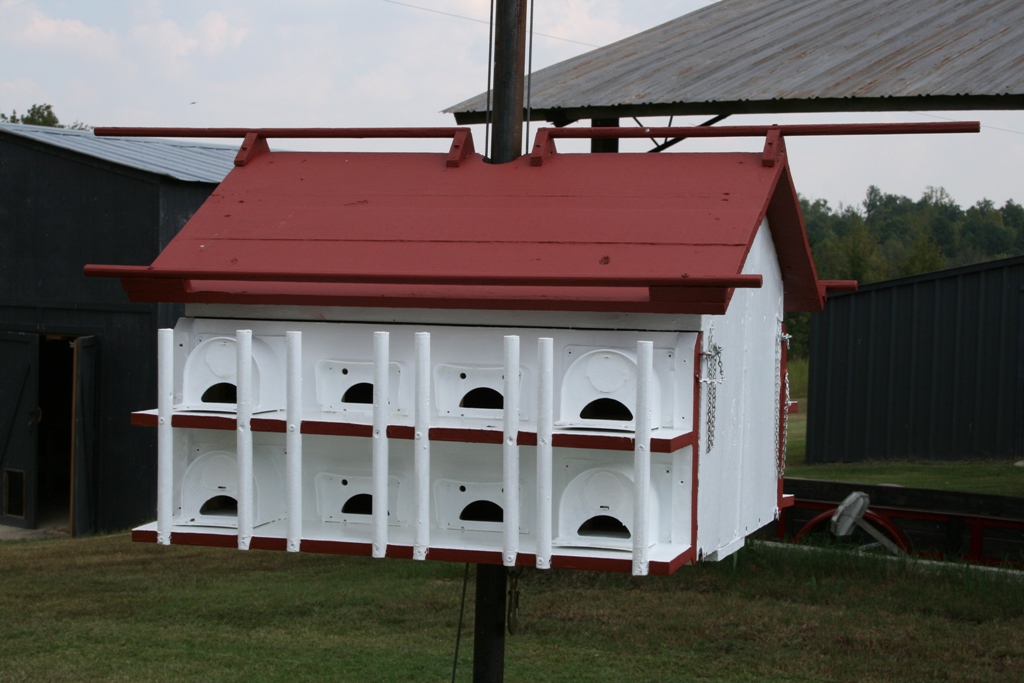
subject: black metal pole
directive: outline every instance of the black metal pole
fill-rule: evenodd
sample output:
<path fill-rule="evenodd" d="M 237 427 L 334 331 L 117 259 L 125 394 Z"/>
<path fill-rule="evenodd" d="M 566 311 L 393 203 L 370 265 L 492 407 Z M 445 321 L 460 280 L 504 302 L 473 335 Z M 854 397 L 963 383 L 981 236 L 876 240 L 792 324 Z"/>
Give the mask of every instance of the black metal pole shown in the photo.
<path fill-rule="evenodd" d="M 619 152 L 619 138 L 595 138 L 591 140 L 591 153 L 615 153 Z M 599 118 L 592 119 L 592 127 L 619 127 L 620 123 L 617 117 Z"/>
<path fill-rule="evenodd" d="M 522 137 L 527 6 L 526 0 L 496 0 L 495 19 L 493 110 L 493 136 L 490 162 L 498 164 L 514 161 L 522 154 Z M 499 683 L 503 682 L 504 662 L 507 572 L 504 566 L 479 564 L 476 571 L 473 682 L 478 683 Z"/>
<path fill-rule="evenodd" d="M 522 154 L 522 140 L 527 4 L 526 0 L 496 0 L 495 27 L 493 106 L 493 138 L 490 162 L 498 164 L 512 162 Z"/>
<path fill-rule="evenodd" d="M 476 572 L 474 646 L 473 673 L 473 683 L 500 683 L 503 679 L 505 635 L 506 589 L 506 568 L 500 565 L 477 565 Z"/>

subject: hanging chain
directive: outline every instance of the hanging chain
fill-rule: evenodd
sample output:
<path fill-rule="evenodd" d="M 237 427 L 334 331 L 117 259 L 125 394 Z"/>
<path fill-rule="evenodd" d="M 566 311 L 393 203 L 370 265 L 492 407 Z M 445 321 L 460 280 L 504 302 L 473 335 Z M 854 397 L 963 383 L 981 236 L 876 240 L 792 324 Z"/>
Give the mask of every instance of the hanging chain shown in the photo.
<path fill-rule="evenodd" d="M 778 342 L 776 350 L 775 385 L 776 408 L 775 415 L 775 437 L 777 458 L 777 478 L 782 478 L 784 474 L 786 465 L 786 453 L 788 438 L 788 416 L 791 403 L 790 396 L 789 374 L 787 369 L 784 376 L 781 369 L 782 347 L 783 342 L 789 350 L 791 336 L 783 331 L 783 320 L 778 318 L 778 330 L 777 334 Z M 785 392 L 784 402 L 781 396 L 783 381 Z"/>
<path fill-rule="evenodd" d="M 779 467 L 779 475 L 780 479 L 784 475 L 786 467 L 786 457 L 787 457 L 789 409 L 792 404 L 790 398 L 790 386 L 788 368 L 785 377 L 785 410 L 783 414 L 783 424 L 782 447 L 781 457 Z"/>
<path fill-rule="evenodd" d="M 700 378 L 699 382 L 708 386 L 708 411 L 706 423 L 707 439 L 707 452 L 711 451 L 714 446 L 717 386 L 725 381 L 722 359 L 722 348 L 713 342 L 714 324 L 709 327 L 706 350 L 700 354 L 705 360 L 705 377 Z"/>

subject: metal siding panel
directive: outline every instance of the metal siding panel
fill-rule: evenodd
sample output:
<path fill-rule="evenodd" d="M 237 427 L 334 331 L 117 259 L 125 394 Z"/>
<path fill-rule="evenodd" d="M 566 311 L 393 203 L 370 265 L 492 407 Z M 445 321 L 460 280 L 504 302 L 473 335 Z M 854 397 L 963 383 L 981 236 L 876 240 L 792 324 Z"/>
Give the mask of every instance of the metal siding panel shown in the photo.
<path fill-rule="evenodd" d="M 73 537 L 91 533 L 95 530 L 96 505 L 94 499 L 97 483 L 95 474 L 97 454 L 96 444 L 97 408 L 98 385 L 100 380 L 99 345 L 96 337 L 86 336 L 75 339 L 75 373 L 74 384 L 75 398 L 72 479 L 71 530 Z"/>
<path fill-rule="evenodd" d="M 889 458 L 963 459 L 1017 456 L 1021 451 L 1021 423 L 1024 416 L 1024 334 L 1020 322 L 1023 313 L 1024 258 L 1016 258 L 865 286 L 859 293 L 834 297 L 812 323 L 811 356 L 812 406 L 808 407 L 808 462 L 826 462 L 838 459 Z M 861 340 L 862 332 L 839 330 L 843 326 L 872 327 L 866 347 L 844 344 L 843 338 Z M 870 433 L 865 450 L 850 434 L 859 423 Z M 882 417 L 876 406 L 864 408 L 873 402 L 887 405 L 887 413 Z M 856 377 L 857 372 L 871 377 L 870 382 Z"/>
<path fill-rule="evenodd" d="M 849 459 L 846 418 L 848 374 L 846 360 L 849 356 L 851 297 L 840 297 L 830 302 L 826 308 L 827 314 L 816 314 L 812 316 L 812 328 L 821 331 L 816 336 L 815 347 L 823 351 L 825 363 L 815 360 L 821 356 L 812 354 L 810 367 L 815 379 L 814 388 L 818 391 L 810 392 L 808 411 L 809 425 L 807 463 L 841 462 Z"/>
<path fill-rule="evenodd" d="M 36 524 L 39 463 L 38 435 L 39 409 L 39 335 L 0 331 L 0 376 L 4 380 L 0 385 L 0 521 L 6 525 L 34 529 Z M 8 492 L 16 492 L 12 495 L 8 501 Z M 19 493 L 17 483 L 22 485 Z"/>
<path fill-rule="evenodd" d="M 82 268 L 88 262 L 133 263 L 150 260 L 157 255 L 150 235 L 157 225 L 157 178 L 132 177 L 1 140 L 0 151 L 5 161 L 0 183 L 0 203 L 4 208 L 4 230 L 0 231 L 0 291 L 4 300 L 91 303 L 103 301 L 125 301 L 117 282 L 84 278 Z"/>
<path fill-rule="evenodd" d="M 888 379 L 891 375 L 890 356 L 886 353 L 887 341 L 892 337 L 891 320 L 891 312 L 893 305 L 893 295 L 889 293 L 875 292 L 871 299 L 872 303 L 870 314 L 870 338 L 865 350 L 866 360 L 866 373 L 869 383 L 868 395 L 865 403 L 866 419 L 865 432 L 872 459 L 885 459 L 889 458 L 888 436 L 891 432 L 887 397 Z"/>
<path fill-rule="evenodd" d="M 910 375 L 912 371 L 913 339 L 910 335 L 907 324 L 913 316 L 914 300 L 914 291 L 912 287 L 904 287 L 878 292 L 879 295 L 891 298 L 893 302 L 893 324 L 887 351 L 892 357 L 897 359 L 889 384 L 890 398 L 887 402 L 890 411 L 889 422 L 890 429 L 887 440 L 886 459 L 893 459 L 908 451 L 910 446 L 911 388 Z"/>
<path fill-rule="evenodd" d="M 979 362 L 976 381 L 978 436 L 977 450 L 979 454 L 994 457 L 1011 453 L 1010 442 L 1010 430 L 1004 428 L 1006 407 L 1011 403 L 1008 399 L 1009 383 L 1000 380 L 1005 368 L 1013 367 L 1006 356 L 1007 342 L 1004 332 L 1006 325 L 1006 300 L 1009 294 L 1005 286 L 1006 268 L 998 268 L 991 271 L 979 273 L 982 297 L 990 314 L 979 319 L 980 345 Z"/>
<path fill-rule="evenodd" d="M 798 407 L 808 413 L 805 458 L 806 463 L 818 462 L 827 430 L 827 423 L 823 420 L 813 421 L 809 418 L 814 410 L 811 406 L 818 405 L 823 412 L 828 402 L 826 383 L 822 381 L 823 373 L 818 371 L 819 367 L 823 368 L 828 367 L 828 346 L 822 343 L 827 322 L 820 314 L 810 314 L 810 325 L 808 358 L 818 358 L 820 362 L 808 363 L 808 388 L 807 405 Z"/>
<path fill-rule="evenodd" d="M 1020 271 L 1016 270 L 1015 277 L 1014 291 L 1017 293 L 1016 314 L 1012 319 L 1017 329 L 1015 337 L 1017 341 L 1015 363 L 1006 367 L 1016 366 L 1016 375 L 1015 426 L 1016 437 L 1015 448 L 1015 455 L 1019 456 L 1024 453 L 1024 325 L 1021 325 L 1021 321 L 1024 317 L 1024 290 L 1021 282 Z"/>
<path fill-rule="evenodd" d="M 957 426 L 954 452 L 944 454 L 951 459 L 963 458 L 962 454 L 976 452 L 979 439 L 979 373 L 982 327 L 981 323 L 987 314 L 988 303 L 981 294 L 980 278 L 974 274 L 957 277 L 958 288 L 956 330 L 962 339 L 957 360 L 955 393 L 956 399 L 956 411 L 950 416 Z"/>
<path fill-rule="evenodd" d="M 918 405 L 920 425 L 924 431 L 917 432 L 918 438 L 909 454 L 930 453 L 941 459 L 949 459 L 958 449 L 956 444 L 961 435 L 962 423 L 960 416 L 961 388 L 959 379 L 962 361 L 961 294 L 960 278 L 949 279 L 917 284 L 919 288 L 926 288 L 933 292 L 932 305 L 916 314 L 920 317 L 927 316 L 931 339 L 925 340 L 934 351 L 928 359 L 916 359 L 922 373 L 927 372 L 931 382 Z"/>
<path fill-rule="evenodd" d="M 848 376 L 848 388 L 845 398 L 847 415 L 846 438 L 849 452 L 862 458 L 871 458 L 871 453 L 867 439 L 867 406 L 871 399 L 869 392 L 870 384 L 867 369 L 867 363 L 870 357 L 872 298 L 871 296 L 861 299 L 855 299 L 852 306 L 851 352 L 847 368 Z"/>
<path fill-rule="evenodd" d="M 852 301 L 847 303 L 843 316 L 839 319 L 839 323 L 830 336 L 830 344 L 837 362 L 837 372 L 829 384 L 831 399 L 829 410 L 834 423 L 832 438 L 829 443 L 829 450 L 833 450 L 835 454 L 828 460 L 833 461 L 846 461 L 849 455 L 848 412 L 848 390 L 850 377 L 849 360 L 853 352 L 851 337 L 853 306 Z"/>

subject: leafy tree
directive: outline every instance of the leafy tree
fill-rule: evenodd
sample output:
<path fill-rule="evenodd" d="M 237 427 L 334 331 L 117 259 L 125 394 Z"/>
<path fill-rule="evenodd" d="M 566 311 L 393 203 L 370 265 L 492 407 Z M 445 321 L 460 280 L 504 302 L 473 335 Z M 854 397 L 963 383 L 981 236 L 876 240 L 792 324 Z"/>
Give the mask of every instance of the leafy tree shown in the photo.
<path fill-rule="evenodd" d="M 958 251 L 960 239 L 960 227 L 963 221 L 964 213 L 944 188 L 928 187 L 918 204 L 918 208 L 923 220 L 931 234 L 933 243 L 937 246 L 945 259 L 949 259 L 955 257 Z"/>
<path fill-rule="evenodd" d="M 92 127 L 78 121 L 68 125 L 60 124 L 59 120 L 50 104 L 33 104 L 26 114 L 19 116 L 14 109 L 9 116 L 0 112 L 0 122 L 17 123 L 32 125 L 80 130 L 88 130 Z"/>
<path fill-rule="evenodd" d="M 879 280 L 907 276 L 1016 255 L 1024 253 L 1024 207 L 1011 200 L 998 209 L 992 201 L 985 199 L 964 211 L 943 188 L 929 187 L 917 201 L 903 196 L 885 193 L 876 186 L 870 186 L 860 207 L 840 206 L 835 210 L 824 200 L 799 199 L 819 277 L 823 279 L 856 279 L 863 285 Z M 794 357 L 803 357 L 808 352 L 806 319 L 791 314 L 786 316 L 786 323 L 792 335 L 791 352 Z"/>
<path fill-rule="evenodd" d="M 966 211 L 962 231 L 962 241 L 964 246 L 971 250 L 982 260 L 1010 255 L 1010 251 L 1015 241 L 1013 232 L 1004 225 L 1002 213 L 996 209 L 992 201 L 984 198 Z"/>
<path fill-rule="evenodd" d="M 897 272 L 893 275 L 900 277 L 912 275 L 944 269 L 946 266 L 946 262 L 939 247 L 934 242 L 931 235 L 925 230 L 919 230 L 908 247 L 904 257 L 897 265 Z"/>
<path fill-rule="evenodd" d="M 1024 207 L 1016 203 L 1012 200 L 1008 200 L 1000 210 L 1002 217 L 1004 226 L 1014 234 L 1014 251 L 1017 253 L 1024 253 Z"/>
<path fill-rule="evenodd" d="M 917 208 L 915 202 L 904 196 L 882 193 L 877 186 L 872 185 L 868 188 L 866 197 L 863 203 L 865 214 L 864 218 L 866 226 L 878 243 L 883 243 L 894 237 L 900 237 L 908 217 L 914 213 Z"/>

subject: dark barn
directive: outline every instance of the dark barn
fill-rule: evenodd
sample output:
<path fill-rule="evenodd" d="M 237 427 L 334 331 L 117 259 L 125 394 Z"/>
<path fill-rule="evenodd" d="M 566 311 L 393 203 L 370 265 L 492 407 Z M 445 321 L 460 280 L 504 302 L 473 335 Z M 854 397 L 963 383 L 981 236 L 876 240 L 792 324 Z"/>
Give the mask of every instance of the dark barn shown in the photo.
<path fill-rule="evenodd" d="M 807 463 L 910 459 L 959 460 L 1020 457 L 1024 450 L 1024 335 L 1024 257 L 1017 257 L 863 286 L 858 293 L 831 296 L 826 312 L 812 316 L 808 408 Z"/>
<path fill-rule="evenodd" d="M 82 277 L 83 264 L 94 262 L 131 263 L 151 261 L 202 203 L 231 168 L 236 149 L 185 142 L 96 138 L 89 132 L 0 123 L 0 397 L 0 523 L 33 529 L 40 523 L 69 526 L 73 534 L 124 528 L 152 516 L 155 508 L 155 439 L 151 432 L 130 427 L 130 412 L 151 403 L 155 394 L 154 350 L 157 327 L 172 325 L 181 313 L 175 306 L 128 304 L 117 283 Z"/>

